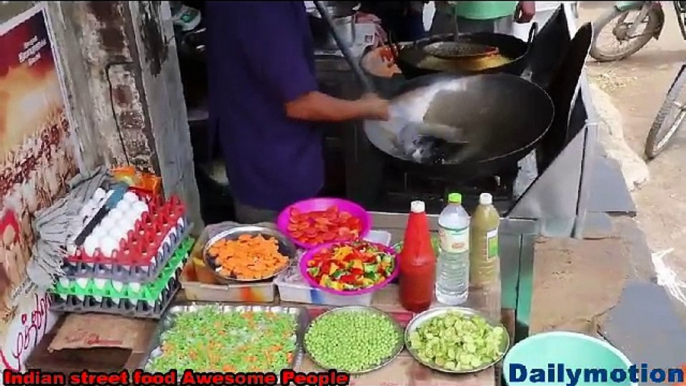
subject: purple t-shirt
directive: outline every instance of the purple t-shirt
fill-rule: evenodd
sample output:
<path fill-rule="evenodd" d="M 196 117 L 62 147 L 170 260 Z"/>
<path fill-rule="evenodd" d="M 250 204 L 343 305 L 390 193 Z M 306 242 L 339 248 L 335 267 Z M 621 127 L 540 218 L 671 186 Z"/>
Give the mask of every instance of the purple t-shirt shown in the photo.
<path fill-rule="evenodd" d="M 312 38 L 303 1 L 208 1 L 206 6 L 207 34 L 207 56 L 209 76 L 210 122 L 210 134 L 219 138 L 232 191 L 239 202 L 262 209 L 279 210 L 296 201 L 315 196 L 324 185 L 323 136 L 311 123 L 292 119 L 286 116 L 285 104 L 317 89 Z"/>

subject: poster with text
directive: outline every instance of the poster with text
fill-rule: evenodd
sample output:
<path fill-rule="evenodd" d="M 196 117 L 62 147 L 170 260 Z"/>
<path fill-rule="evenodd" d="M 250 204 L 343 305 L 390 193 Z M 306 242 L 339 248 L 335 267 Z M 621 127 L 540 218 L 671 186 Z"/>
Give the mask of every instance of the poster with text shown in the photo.
<path fill-rule="evenodd" d="M 5 341 L 10 325 L 17 319 L 23 319 L 17 313 L 17 306 L 25 299 L 34 296 L 28 292 L 26 267 L 31 256 L 30 251 L 35 239 L 31 225 L 34 212 L 48 206 L 65 191 L 67 182 L 77 171 L 74 156 L 67 109 L 53 46 L 43 6 L 39 5 L 17 16 L 0 26 L 0 114 L 0 283 L 0 342 Z"/>

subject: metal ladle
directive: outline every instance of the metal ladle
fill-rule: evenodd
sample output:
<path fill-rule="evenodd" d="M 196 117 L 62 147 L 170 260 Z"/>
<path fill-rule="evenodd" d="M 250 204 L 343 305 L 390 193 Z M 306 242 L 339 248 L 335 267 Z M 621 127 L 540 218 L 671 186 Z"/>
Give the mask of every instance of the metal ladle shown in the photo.
<path fill-rule="evenodd" d="M 403 116 L 391 116 L 390 119 L 402 123 L 402 128 L 398 134 L 398 142 L 402 143 L 405 148 L 411 148 L 413 143 L 418 143 L 422 137 L 432 137 L 440 139 L 452 144 L 462 145 L 467 144 L 463 130 L 452 126 L 435 122 L 415 121 Z M 333 20 L 326 6 L 320 1 L 313 1 L 321 16 L 326 22 L 330 29 L 333 37 L 347 62 L 355 75 L 362 84 L 366 93 L 371 93 L 376 94 L 376 90 L 372 82 L 363 72 L 359 64 L 354 58 L 348 46 L 339 34 L 335 27 Z"/>

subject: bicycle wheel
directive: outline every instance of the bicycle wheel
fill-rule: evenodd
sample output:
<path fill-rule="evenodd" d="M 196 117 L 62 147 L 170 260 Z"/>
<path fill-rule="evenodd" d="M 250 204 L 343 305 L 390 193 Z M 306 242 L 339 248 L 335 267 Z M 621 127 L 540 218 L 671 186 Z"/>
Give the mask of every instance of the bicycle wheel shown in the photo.
<path fill-rule="evenodd" d="M 646 140 L 645 151 L 646 157 L 650 160 L 654 158 L 662 152 L 667 146 L 674 135 L 683 123 L 686 116 L 686 71 L 682 69 L 677 78 L 670 89 L 652 125 Z"/>
<path fill-rule="evenodd" d="M 634 54 L 649 42 L 659 27 L 659 15 L 655 9 L 650 9 L 645 19 L 637 22 L 643 24 L 645 21 L 645 26 L 641 32 L 637 29 L 638 36 L 629 37 L 625 35 L 627 31 L 637 20 L 625 21 L 633 13 L 640 12 L 640 9 L 632 9 L 621 11 L 614 7 L 607 11 L 593 23 L 593 28 L 595 32 L 590 52 L 590 56 L 600 62 L 606 62 L 622 60 Z M 611 35 L 604 37 L 603 32 L 609 32 Z M 619 47 L 611 48 L 615 43 L 619 43 Z M 631 17 L 637 18 L 638 14 Z"/>

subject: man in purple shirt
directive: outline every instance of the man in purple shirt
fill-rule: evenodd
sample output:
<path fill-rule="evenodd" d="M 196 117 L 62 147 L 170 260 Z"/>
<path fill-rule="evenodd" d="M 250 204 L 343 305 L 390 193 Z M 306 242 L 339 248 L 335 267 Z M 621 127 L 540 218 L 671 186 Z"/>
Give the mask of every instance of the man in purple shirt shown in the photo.
<path fill-rule="evenodd" d="M 218 134 L 226 165 L 227 173 L 235 200 L 237 220 L 244 223 L 273 221 L 279 211 L 291 203 L 316 196 L 324 185 L 323 148 L 323 134 L 313 126 L 313 121 L 341 121 L 355 119 L 388 119 L 389 102 L 369 94 L 354 102 L 331 97 L 319 92 L 315 75 L 314 54 L 307 13 L 303 1 L 207 1 L 206 16 L 208 28 L 207 56 L 209 73 L 210 131 L 213 139 Z"/>

